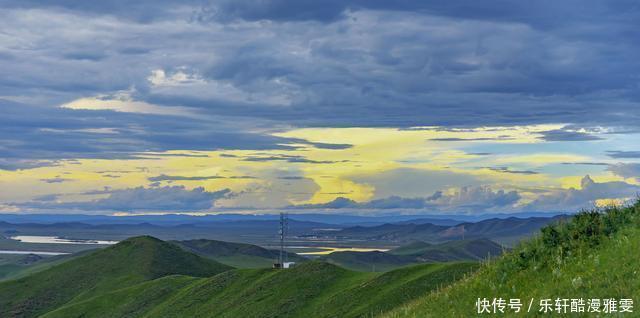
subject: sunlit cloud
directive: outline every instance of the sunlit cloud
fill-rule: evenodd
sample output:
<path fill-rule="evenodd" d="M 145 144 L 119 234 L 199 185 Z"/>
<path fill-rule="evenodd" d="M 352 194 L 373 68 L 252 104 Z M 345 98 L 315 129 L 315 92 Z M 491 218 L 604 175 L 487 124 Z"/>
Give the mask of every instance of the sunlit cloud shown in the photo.
<path fill-rule="evenodd" d="M 180 116 L 191 117 L 196 116 L 194 110 L 184 107 L 170 107 L 154 105 L 146 102 L 134 100 L 131 96 L 131 91 L 122 91 L 114 94 L 106 95 L 99 95 L 95 97 L 91 97 L 81 98 L 59 106 L 63 108 L 82 110 L 110 110 L 120 112 L 125 112 L 149 114 Z"/>

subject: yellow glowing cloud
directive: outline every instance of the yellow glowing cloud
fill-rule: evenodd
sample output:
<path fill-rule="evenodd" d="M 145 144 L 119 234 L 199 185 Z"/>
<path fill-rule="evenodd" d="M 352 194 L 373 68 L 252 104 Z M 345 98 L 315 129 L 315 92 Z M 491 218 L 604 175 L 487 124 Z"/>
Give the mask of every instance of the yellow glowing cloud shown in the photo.
<path fill-rule="evenodd" d="M 132 188 L 140 186 L 149 187 L 157 180 L 159 186 L 180 185 L 190 189 L 203 186 L 208 192 L 230 188 L 234 193 L 243 193 L 253 188 L 270 189 L 295 186 L 303 178 L 316 184 L 315 192 L 307 196 L 296 194 L 292 191 L 283 198 L 291 204 L 328 202 L 340 196 L 359 201 L 367 201 L 374 197 L 376 190 L 374 185 L 356 182 L 356 176 L 373 176 L 384 172 L 406 167 L 428 171 L 443 170 L 475 176 L 487 184 L 510 189 L 513 185 L 537 187 L 578 184 L 582 176 L 563 177 L 544 174 L 522 174 L 497 171 L 485 168 L 494 165 L 544 166 L 551 163 L 589 161 L 588 157 L 565 153 L 542 153 L 519 155 L 505 155 L 484 157 L 464 151 L 464 146 L 473 143 L 540 143 L 539 132 L 558 128 L 563 125 L 541 125 L 521 127 L 491 127 L 471 129 L 443 130 L 433 127 L 403 130 L 387 128 L 320 128 L 298 129 L 273 134 L 280 137 L 303 139 L 315 143 L 348 144 L 353 146 L 342 149 L 329 149 L 301 143 L 297 149 L 278 150 L 176 151 L 160 153 L 140 153 L 137 159 L 126 160 L 112 159 L 81 159 L 61 162 L 57 165 L 17 171 L 0 171 L 0 187 L 8 190 L 0 192 L 0 202 L 22 201 L 49 194 L 58 194 L 60 200 L 92 199 L 94 197 L 81 194 L 91 190 Z M 136 106 L 127 100 L 104 100 L 96 98 L 77 101 L 64 106 L 73 108 L 108 109 L 144 112 L 144 105 Z M 259 202 L 261 194 L 267 203 L 270 192 L 265 192 L 252 195 L 251 200 Z M 243 206 L 242 195 L 225 203 Z M 56 183 L 46 183 L 42 179 L 65 179 Z M 282 175 L 298 177 L 286 179 Z M 398 195 L 402 195 L 402 189 L 398 189 Z"/>
<path fill-rule="evenodd" d="M 629 198 L 605 198 L 603 199 L 597 199 L 594 204 L 598 207 L 622 206 L 623 206 L 631 199 Z"/>

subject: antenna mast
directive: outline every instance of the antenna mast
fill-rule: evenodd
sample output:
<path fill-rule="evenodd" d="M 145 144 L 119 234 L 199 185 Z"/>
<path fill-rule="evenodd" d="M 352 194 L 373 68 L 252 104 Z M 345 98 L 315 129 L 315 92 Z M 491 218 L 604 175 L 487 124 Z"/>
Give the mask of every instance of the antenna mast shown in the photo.
<path fill-rule="evenodd" d="M 286 213 L 282 212 L 281 211 L 280 216 L 279 232 L 280 238 L 280 245 L 279 262 L 283 267 L 284 263 L 288 260 L 288 257 L 284 249 L 285 248 L 285 244 L 288 227 L 288 219 Z"/>

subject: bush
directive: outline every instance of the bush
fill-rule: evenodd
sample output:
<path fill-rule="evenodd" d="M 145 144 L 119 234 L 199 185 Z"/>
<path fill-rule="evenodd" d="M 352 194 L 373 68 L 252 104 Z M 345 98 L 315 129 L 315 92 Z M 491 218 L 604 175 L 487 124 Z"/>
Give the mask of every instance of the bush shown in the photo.
<path fill-rule="evenodd" d="M 624 227 L 634 223 L 640 224 L 640 199 L 633 205 L 624 207 L 614 206 L 590 210 L 584 210 L 576 214 L 571 218 L 542 228 L 539 236 L 522 244 L 511 253 L 506 255 L 500 264 L 501 270 L 506 271 L 520 270 L 526 268 L 542 268 L 555 265 L 563 262 L 568 258 L 601 244 L 605 240 Z"/>

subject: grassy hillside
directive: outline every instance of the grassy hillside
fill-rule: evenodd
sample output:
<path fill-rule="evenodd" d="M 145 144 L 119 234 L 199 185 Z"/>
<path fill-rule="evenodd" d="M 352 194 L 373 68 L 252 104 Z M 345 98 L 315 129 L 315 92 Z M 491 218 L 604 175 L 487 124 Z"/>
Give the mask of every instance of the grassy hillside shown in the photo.
<path fill-rule="evenodd" d="M 185 251 L 176 246 L 151 237 L 136 237 L 121 242 L 111 247 L 93 252 L 85 256 L 79 257 L 26 277 L 19 279 L 0 283 L 0 317 L 34 317 L 67 303 L 79 301 L 114 290 L 173 274 L 180 274 L 203 277 L 213 275 L 230 269 L 230 267 Z"/>
<path fill-rule="evenodd" d="M 267 249 L 256 245 L 203 239 L 196 240 L 174 241 L 171 242 L 189 251 L 215 260 L 224 264 L 239 268 L 258 268 L 271 267 L 279 255 L 279 251 Z M 294 253 L 285 253 L 289 261 L 300 262 L 308 260 Z"/>
<path fill-rule="evenodd" d="M 76 317 L 361 317 L 384 312 L 462 277 L 475 269 L 479 265 L 466 263 L 444 264 L 428 264 L 405 268 L 381 274 L 354 272 L 327 263 L 314 261 L 306 263 L 289 270 L 253 269 L 232 270 L 209 278 L 194 279 L 182 276 L 170 276 L 96 297 L 61 308 L 44 316 L 48 318 L 57 317 L 71 318 Z"/>
<path fill-rule="evenodd" d="M 440 262 L 470 260 L 480 260 L 501 255 L 503 251 L 502 246 L 490 240 L 481 238 L 481 239 L 460 240 L 447 242 L 439 244 L 415 243 L 389 251 L 390 254 L 399 255 L 407 257 L 411 256 L 420 262 Z"/>
<path fill-rule="evenodd" d="M 640 276 L 638 272 L 640 259 L 640 201 L 632 206 L 621 208 L 611 207 L 604 210 L 582 212 L 569 221 L 543 228 L 539 236 L 520 245 L 502 257 L 485 265 L 478 273 L 438 292 L 428 294 L 417 300 L 390 313 L 385 317 L 462 317 L 473 316 L 477 310 L 475 304 L 478 298 L 519 298 L 526 302 L 535 299 L 531 313 L 518 315 L 511 313 L 504 316 L 537 316 L 540 299 L 573 298 L 614 298 L 619 299 L 630 298 L 636 301 L 640 298 Z"/>
<path fill-rule="evenodd" d="M 33 254 L 22 255 L 10 254 L 0 254 L 0 280 L 2 280 L 9 276 L 14 274 L 35 264 L 44 260 L 45 259 L 41 256 Z"/>
<path fill-rule="evenodd" d="M 415 241 L 408 244 L 403 245 L 399 247 L 389 251 L 389 253 L 397 255 L 407 255 L 418 254 L 424 251 L 424 250 L 433 246 L 431 243 L 429 243 L 422 241 Z"/>
<path fill-rule="evenodd" d="M 44 270 L 73 258 L 87 253 L 87 251 L 74 254 L 43 257 L 32 254 L 23 255 L 7 254 L 0 255 L 0 281 L 4 281 L 23 277 L 36 272 Z"/>
<path fill-rule="evenodd" d="M 495 242 L 485 239 L 473 239 L 471 240 L 463 240 L 453 241 L 437 244 L 431 244 L 420 241 L 413 242 L 387 252 L 374 251 L 368 252 L 354 252 L 350 251 L 338 252 L 334 252 L 320 259 L 328 262 L 349 269 L 359 271 L 388 271 L 412 264 L 465 261 L 477 261 L 501 255 L 503 251 L 503 247 Z"/>
<path fill-rule="evenodd" d="M 340 266 L 349 269 L 357 271 L 364 271 L 379 272 L 387 271 L 412 264 L 417 264 L 418 262 L 415 258 L 411 257 L 396 255 L 378 251 L 362 252 L 343 251 L 341 252 L 334 252 L 322 258 L 326 262 Z"/>

